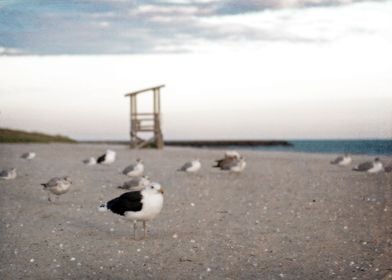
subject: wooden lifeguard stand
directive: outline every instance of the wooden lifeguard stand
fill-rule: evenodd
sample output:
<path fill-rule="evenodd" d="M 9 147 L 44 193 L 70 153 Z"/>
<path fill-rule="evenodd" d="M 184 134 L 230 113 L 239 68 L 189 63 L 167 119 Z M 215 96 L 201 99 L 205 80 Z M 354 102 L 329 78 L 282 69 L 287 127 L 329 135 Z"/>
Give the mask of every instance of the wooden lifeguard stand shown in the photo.
<path fill-rule="evenodd" d="M 130 97 L 130 139 L 132 148 L 141 148 L 145 147 L 150 144 L 154 145 L 157 149 L 162 149 L 164 145 L 162 132 L 161 129 L 161 121 L 160 90 L 165 85 L 160 85 L 154 87 L 148 88 L 125 94 L 125 97 Z M 139 113 L 137 106 L 137 95 L 143 93 L 153 91 L 153 112 L 147 112 Z M 140 132 L 144 133 L 147 132 L 153 132 L 153 137 L 146 140 L 139 137 L 138 134 Z"/>

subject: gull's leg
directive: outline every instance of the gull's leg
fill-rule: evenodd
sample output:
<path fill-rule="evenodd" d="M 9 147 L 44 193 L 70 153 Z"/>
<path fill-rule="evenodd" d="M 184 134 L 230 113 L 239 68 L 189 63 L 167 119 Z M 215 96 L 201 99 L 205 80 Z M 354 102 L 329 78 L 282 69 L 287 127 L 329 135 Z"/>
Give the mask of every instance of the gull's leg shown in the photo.
<path fill-rule="evenodd" d="M 48 201 L 51 202 L 52 200 L 51 199 L 50 192 L 48 192 Z"/>
<path fill-rule="evenodd" d="M 134 220 L 133 229 L 134 227 L 134 240 L 136 240 L 136 236 L 137 226 L 137 222 L 138 221 Z"/>
<path fill-rule="evenodd" d="M 146 221 L 143 221 L 143 225 L 144 231 L 143 239 L 147 238 L 146 237 Z"/>

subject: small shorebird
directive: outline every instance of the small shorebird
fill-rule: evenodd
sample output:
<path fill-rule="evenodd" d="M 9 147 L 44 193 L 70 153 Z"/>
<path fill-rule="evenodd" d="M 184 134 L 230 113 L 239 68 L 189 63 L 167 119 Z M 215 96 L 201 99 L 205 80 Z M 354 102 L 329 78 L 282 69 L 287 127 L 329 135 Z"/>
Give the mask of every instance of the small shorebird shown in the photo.
<path fill-rule="evenodd" d="M 216 165 L 212 167 L 214 167 L 224 169 L 228 169 L 226 168 L 232 165 L 232 164 L 238 160 L 239 159 L 231 158 L 223 158 L 225 159 L 216 160 Z"/>
<path fill-rule="evenodd" d="M 34 158 L 35 158 L 36 154 L 37 153 L 32 152 L 28 152 L 21 155 L 22 160 L 23 159 L 30 160 Z"/>
<path fill-rule="evenodd" d="M 200 170 L 201 166 L 201 163 L 199 159 L 196 159 L 185 163 L 178 171 L 182 171 L 190 173 L 194 173 Z"/>
<path fill-rule="evenodd" d="M 108 149 L 105 154 L 104 154 L 99 157 L 98 156 L 97 163 L 100 164 L 110 164 L 114 162 L 116 157 L 116 152 Z"/>
<path fill-rule="evenodd" d="M 125 175 L 131 177 L 135 177 L 142 176 L 144 171 L 144 166 L 142 161 L 139 157 L 136 161 L 136 164 L 133 164 L 126 167 L 122 172 Z"/>
<path fill-rule="evenodd" d="M 151 220 L 157 216 L 161 211 L 163 204 L 163 189 L 160 184 L 156 183 L 151 183 L 145 188 L 141 191 L 136 191 L 128 192 L 124 193 L 118 197 L 111 200 L 106 203 L 99 206 L 99 211 L 105 211 L 109 210 L 114 213 L 123 216 L 127 219 L 132 220 L 134 224 L 134 238 L 136 241 L 137 222 L 142 220 L 143 224 L 144 232 L 143 238 L 147 237 L 146 236 L 146 222 Z"/>
<path fill-rule="evenodd" d="M 372 173 L 378 173 L 384 170 L 383 165 L 379 158 L 377 157 L 372 161 L 368 161 L 360 164 L 353 168 L 354 171 L 358 171 Z"/>
<path fill-rule="evenodd" d="M 226 169 L 241 158 L 240 154 L 237 151 L 233 150 L 231 151 L 226 151 L 224 155 L 224 158 L 222 159 L 215 160 L 216 164 L 216 165 L 212 167 L 222 168 L 220 169 Z"/>
<path fill-rule="evenodd" d="M 48 201 L 52 201 L 50 195 L 51 193 L 57 196 L 58 197 L 68 191 L 72 183 L 72 182 L 68 176 L 64 176 L 66 177 L 55 177 L 51 179 L 46 183 L 41 184 L 48 193 Z"/>
<path fill-rule="evenodd" d="M 150 181 L 148 177 L 147 176 L 144 176 L 140 177 L 134 178 L 128 181 L 124 182 L 122 186 L 118 186 L 118 188 L 126 190 L 139 191 L 143 190 L 146 187 L 150 184 Z"/>
<path fill-rule="evenodd" d="M 10 169 L 1 170 L 0 173 L 0 179 L 7 180 L 15 179 L 17 175 L 16 170 L 16 168 L 12 168 Z"/>
<path fill-rule="evenodd" d="M 244 158 L 242 157 L 240 157 L 240 158 L 233 161 L 220 169 L 225 170 L 231 171 L 236 173 L 240 173 L 244 170 L 246 166 L 246 162 Z"/>
<path fill-rule="evenodd" d="M 83 161 L 84 164 L 89 165 L 95 165 L 97 162 L 95 158 L 93 157 L 89 157 L 91 158 L 88 158 L 84 160 Z"/>
<path fill-rule="evenodd" d="M 339 156 L 334 160 L 329 163 L 334 164 L 335 164 L 343 166 L 349 165 L 352 161 L 352 159 L 350 155 L 348 154 L 344 154 L 343 156 Z"/>

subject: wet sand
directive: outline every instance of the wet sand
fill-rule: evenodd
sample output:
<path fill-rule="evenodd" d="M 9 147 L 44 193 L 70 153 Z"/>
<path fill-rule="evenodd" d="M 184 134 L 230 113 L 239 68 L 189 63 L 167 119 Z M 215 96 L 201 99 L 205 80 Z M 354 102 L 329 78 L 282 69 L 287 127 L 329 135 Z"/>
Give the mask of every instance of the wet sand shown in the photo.
<path fill-rule="evenodd" d="M 351 171 L 352 166 L 372 157 L 366 156 L 353 156 L 353 164 L 347 168 L 328 164 L 336 155 L 251 151 L 241 151 L 249 164 L 242 174 L 231 174 L 212 168 L 215 159 L 222 157 L 224 150 L 168 147 L 161 151 L 151 150 L 131 150 L 124 146 L 73 144 L 1 144 L 0 149 L 0 169 L 17 167 L 18 177 L 14 180 L 0 182 L 0 279 L 392 279 L 392 173 L 368 174 Z M 119 173 L 126 166 L 134 162 L 138 156 L 143 159 L 147 174 L 152 180 L 160 182 L 166 191 L 163 212 L 149 224 L 147 240 L 133 240 L 132 223 L 109 212 L 102 213 L 97 210 L 98 205 L 119 195 L 124 191 L 115 188 L 129 178 Z M 41 185 L 52 177 L 69 175 L 73 182 L 72 189 L 55 203 L 49 203 Z M 108 147 L 117 151 L 117 161 L 111 165 L 85 166 L 81 160 L 102 154 Z M 175 171 L 186 161 L 198 157 L 203 165 L 199 174 L 187 174 Z M 37 157 L 31 161 L 20 159 L 20 155 L 28 151 L 36 151 Z M 390 162 L 391 158 L 381 156 L 382 160 Z"/>

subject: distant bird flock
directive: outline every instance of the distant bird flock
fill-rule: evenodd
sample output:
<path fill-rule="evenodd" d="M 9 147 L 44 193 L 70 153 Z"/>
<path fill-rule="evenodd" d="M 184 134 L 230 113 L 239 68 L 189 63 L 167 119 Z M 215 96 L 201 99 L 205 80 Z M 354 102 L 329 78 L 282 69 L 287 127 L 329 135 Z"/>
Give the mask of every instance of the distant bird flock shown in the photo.
<path fill-rule="evenodd" d="M 146 238 L 146 223 L 154 218 L 160 213 L 163 206 L 163 188 L 159 183 L 150 181 L 149 177 L 144 175 L 145 168 L 142 160 L 138 158 L 135 163 L 129 165 L 124 168 L 121 174 L 132 178 L 116 188 L 128 191 L 119 196 L 108 201 L 98 207 L 99 211 L 110 211 L 115 214 L 120 215 L 133 222 L 134 226 L 134 237 L 136 240 L 137 232 L 137 222 L 143 222 L 143 238 Z M 243 172 L 247 164 L 244 157 L 237 151 L 225 151 L 223 158 L 215 160 L 214 167 L 226 172 L 237 173 Z M 71 189 L 72 181 L 68 176 L 51 178 L 48 182 L 41 184 L 48 195 L 48 201 L 59 200 L 60 196 L 66 193 Z M 378 173 L 382 171 L 388 172 L 392 172 L 392 163 L 384 167 L 379 158 L 375 158 L 374 160 L 361 163 L 353 167 L 354 171 L 373 173 Z M 108 150 L 97 158 L 90 157 L 82 161 L 85 165 L 91 166 L 98 164 L 109 165 L 115 162 L 116 158 L 116 152 L 112 150 Z M 193 159 L 183 164 L 177 171 L 188 173 L 195 173 L 199 172 L 202 166 L 199 159 Z M 342 166 L 349 166 L 352 162 L 352 157 L 348 154 L 344 154 L 331 161 L 331 164 Z M 0 170 L 0 179 L 5 180 L 11 180 L 17 178 L 17 173 L 15 168 Z M 32 160 L 36 157 L 36 153 L 32 152 L 28 152 L 21 155 L 21 158 L 25 160 Z"/>
<path fill-rule="evenodd" d="M 384 171 L 387 172 L 391 172 L 390 168 L 388 167 L 392 164 L 390 164 L 384 168 L 383 164 L 377 156 L 373 161 L 367 161 L 359 164 L 355 166 L 352 170 L 360 172 L 377 173 Z M 347 166 L 351 164 L 352 163 L 352 159 L 350 155 L 349 154 L 345 154 L 342 156 L 338 156 L 335 160 L 331 161 L 331 164 L 334 164 L 342 166 Z"/>

